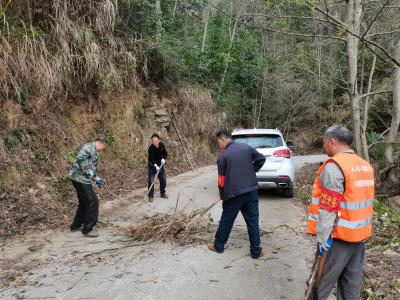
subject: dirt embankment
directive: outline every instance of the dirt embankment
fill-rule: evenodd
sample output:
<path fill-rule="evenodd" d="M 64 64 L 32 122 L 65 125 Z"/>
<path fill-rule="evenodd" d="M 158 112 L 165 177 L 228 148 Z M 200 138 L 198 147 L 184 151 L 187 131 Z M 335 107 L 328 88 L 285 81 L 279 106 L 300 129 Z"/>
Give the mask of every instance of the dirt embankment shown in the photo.
<path fill-rule="evenodd" d="M 395 199 L 385 199 L 378 196 L 374 204 L 375 211 L 373 225 L 373 235 L 367 243 L 366 258 L 363 281 L 362 295 L 362 299 L 399 299 L 400 295 L 400 208 L 393 204 Z M 308 206 L 316 171 L 320 164 L 313 164 L 300 169 L 296 174 L 297 190 L 299 198 Z"/>
<path fill-rule="evenodd" d="M 98 173 L 106 179 L 106 187 L 98 191 L 101 202 L 145 184 L 146 177 L 147 150 L 151 133 L 159 133 L 169 152 L 168 173 L 174 175 L 187 171 L 190 167 L 178 138 L 178 133 L 187 149 L 189 157 L 196 166 L 200 166 L 213 160 L 211 138 L 219 124 L 214 102 L 208 91 L 183 89 L 174 95 L 164 96 L 157 95 L 154 90 L 138 88 L 114 94 L 99 95 L 98 101 L 93 99 L 84 103 L 71 100 L 61 101 L 53 106 L 44 104 L 38 99 L 31 100 L 28 112 L 20 103 L 10 100 L 0 102 L 1 125 L 0 130 L 0 217 L 0 239 L 18 233 L 49 226 L 60 226 L 68 222 L 76 204 L 74 192 L 66 176 L 70 165 L 81 145 L 102 136 L 108 140 L 110 147 L 102 156 Z"/>

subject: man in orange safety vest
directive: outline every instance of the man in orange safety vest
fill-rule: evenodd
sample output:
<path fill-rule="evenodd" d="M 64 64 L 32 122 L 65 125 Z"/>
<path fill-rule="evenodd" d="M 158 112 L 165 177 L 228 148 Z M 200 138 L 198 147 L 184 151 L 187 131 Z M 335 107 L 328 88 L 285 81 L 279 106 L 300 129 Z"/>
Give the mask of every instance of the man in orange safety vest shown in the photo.
<path fill-rule="evenodd" d="M 327 299 L 335 284 L 337 284 L 337 299 L 356 300 L 360 299 L 361 280 L 364 261 L 365 241 L 370 237 L 372 228 L 374 192 L 374 172 L 370 164 L 354 153 L 350 147 L 353 141 L 352 131 L 341 125 L 334 125 L 326 130 L 323 140 L 323 149 L 329 157 L 319 169 L 314 183 L 311 202 L 308 217 L 308 233 L 316 235 L 321 256 L 326 255 L 325 263 L 321 278 L 315 293 L 315 299 Z"/>

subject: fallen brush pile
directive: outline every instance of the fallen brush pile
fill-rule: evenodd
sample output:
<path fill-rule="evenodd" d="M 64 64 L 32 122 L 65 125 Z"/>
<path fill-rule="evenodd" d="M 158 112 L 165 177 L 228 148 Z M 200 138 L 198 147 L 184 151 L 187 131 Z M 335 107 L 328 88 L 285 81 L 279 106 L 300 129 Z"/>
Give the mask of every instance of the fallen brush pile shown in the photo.
<path fill-rule="evenodd" d="M 70 209 L 70 203 L 61 203 L 50 199 L 44 202 L 39 193 L 35 194 L 29 194 L 32 198 L 25 199 L 21 198 L 18 193 L 0 191 L 0 243 L 2 238 L 16 234 L 21 234 L 27 231 L 27 230 L 40 228 L 41 230 L 55 226 L 59 226 L 68 222 L 68 216 L 67 214 Z"/>
<path fill-rule="evenodd" d="M 199 225 L 209 217 L 208 213 L 220 200 L 213 202 L 208 208 L 202 208 L 194 211 L 188 214 L 181 212 L 175 212 L 171 215 L 165 214 L 158 214 L 146 217 L 142 224 L 131 226 L 126 228 L 122 228 L 122 231 L 126 232 L 128 235 L 136 240 L 144 241 L 153 240 L 162 240 L 172 238 L 184 240 L 191 234 L 198 233 L 202 230 L 204 230 L 204 226 Z"/>

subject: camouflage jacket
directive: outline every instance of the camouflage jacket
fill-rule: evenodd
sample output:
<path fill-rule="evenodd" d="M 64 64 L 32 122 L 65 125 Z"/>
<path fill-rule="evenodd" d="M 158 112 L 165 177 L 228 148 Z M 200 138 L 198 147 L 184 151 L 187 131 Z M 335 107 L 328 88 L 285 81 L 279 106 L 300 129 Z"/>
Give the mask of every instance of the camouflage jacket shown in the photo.
<path fill-rule="evenodd" d="M 85 184 L 90 184 L 92 183 L 91 179 L 85 174 L 91 170 L 95 175 L 98 163 L 98 152 L 96 148 L 96 143 L 89 143 L 84 145 L 77 155 L 76 159 L 71 168 L 69 174 L 69 179 Z"/>

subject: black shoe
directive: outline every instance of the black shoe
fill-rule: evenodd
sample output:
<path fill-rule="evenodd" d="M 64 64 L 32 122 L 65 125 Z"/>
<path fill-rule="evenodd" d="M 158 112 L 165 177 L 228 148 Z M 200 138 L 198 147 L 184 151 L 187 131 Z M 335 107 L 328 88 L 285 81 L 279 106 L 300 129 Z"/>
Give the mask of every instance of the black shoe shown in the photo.
<path fill-rule="evenodd" d="M 253 259 L 257 259 L 262 257 L 266 255 L 266 252 L 263 250 L 261 250 L 261 252 L 259 256 L 252 256 Z"/>
<path fill-rule="evenodd" d="M 75 226 L 71 225 L 70 227 L 70 231 L 73 232 L 80 231 L 82 227 L 83 226 Z"/>

